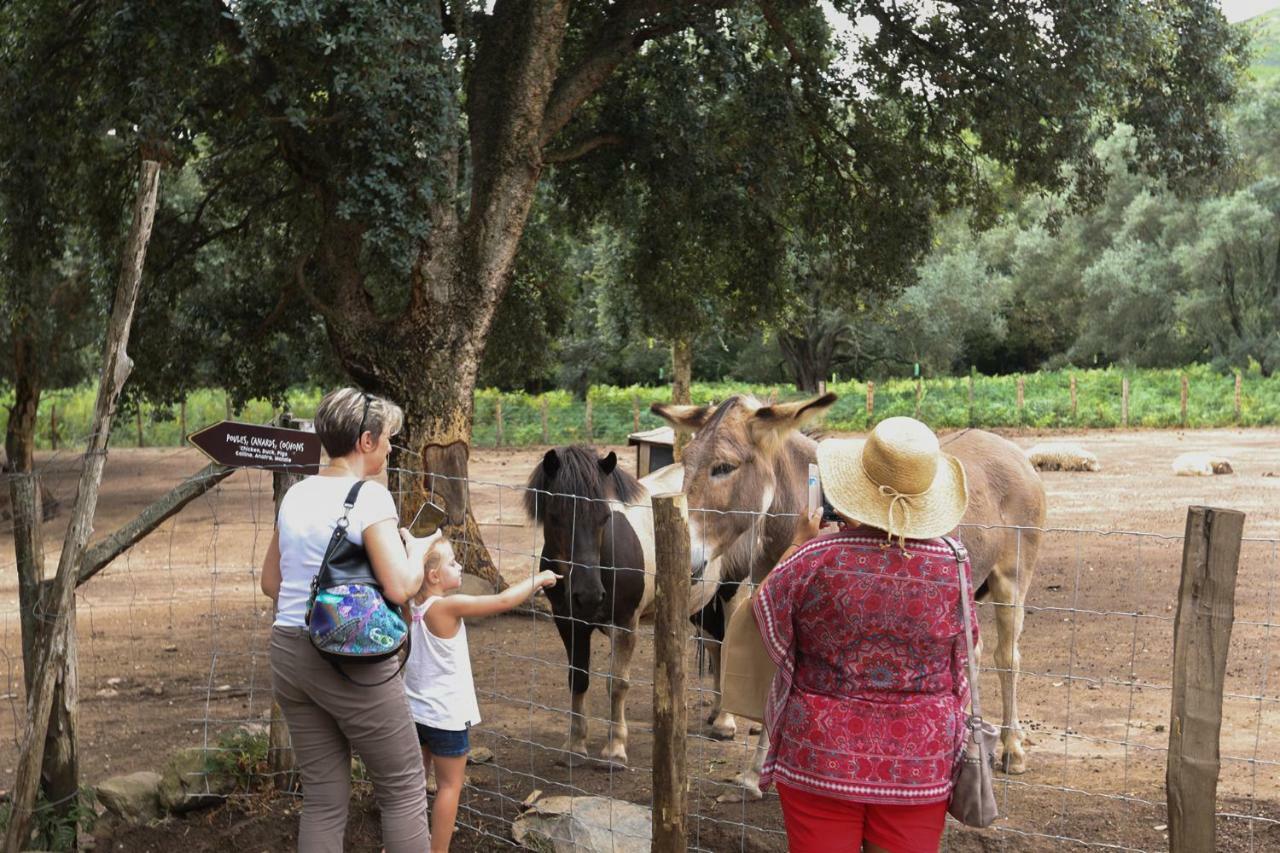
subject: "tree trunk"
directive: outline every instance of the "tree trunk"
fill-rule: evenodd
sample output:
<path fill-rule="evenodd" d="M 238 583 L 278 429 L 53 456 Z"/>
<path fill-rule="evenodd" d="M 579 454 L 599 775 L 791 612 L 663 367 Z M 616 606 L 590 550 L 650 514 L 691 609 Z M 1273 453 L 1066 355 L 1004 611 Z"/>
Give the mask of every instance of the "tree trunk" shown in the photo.
<path fill-rule="evenodd" d="M 672 378 L 671 403 L 678 405 L 691 405 L 692 344 L 688 337 L 679 337 L 672 342 Z M 673 449 L 674 460 L 680 461 L 685 447 L 691 437 L 687 432 L 676 430 Z"/>
<path fill-rule="evenodd" d="M 791 371 L 797 390 L 806 393 L 816 393 L 819 380 L 828 375 L 830 360 L 821 358 L 821 353 L 825 348 L 811 338 L 781 332 L 778 338 L 780 349 Z"/>
<path fill-rule="evenodd" d="M 80 480 L 52 589 L 42 597 L 42 609 L 49 614 L 50 626 L 33 652 L 37 660 L 27 698 L 28 721 L 23 731 L 18 764 L 11 795 L 10 821 L 4 836 L 4 853 L 17 853 L 26 846 L 42 769 L 47 756 L 46 739 L 51 733 L 57 737 L 74 735 L 74 727 L 63 731 L 50 725 L 55 706 L 74 710 L 74 631 L 74 594 L 78 568 L 91 532 L 111 426 L 123 385 L 133 366 L 126 348 L 156 206 L 160 165 L 154 161 L 143 161 L 133 219 L 103 349 L 101 375 L 88 446 L 83 459 Z M 73 701 L 57 700 L 58 681 L 62 680 L 64 697 L 69 694 Z"/>

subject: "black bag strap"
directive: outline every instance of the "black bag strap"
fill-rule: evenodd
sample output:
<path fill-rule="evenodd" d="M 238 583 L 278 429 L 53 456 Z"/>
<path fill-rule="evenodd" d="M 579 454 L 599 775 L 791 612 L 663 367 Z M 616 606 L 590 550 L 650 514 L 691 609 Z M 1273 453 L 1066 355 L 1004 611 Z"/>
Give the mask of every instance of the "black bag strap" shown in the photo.
<path fill-rule="evenodd" d="M 404 654 L 399 666 L 391 675 L 380 681 L 370 683 L 359 681 L 349 676 L 342 668 L 340 663 L 331 657 L 323 656 L 343 679 L 354 685 L 365 687 L 374 687 L 383 685 L 400 675 L 407 663 L 411 650 L 412 629 L 405 634 Z"/>
<path fill-rule="evenodd" d="M 313 578 L 313 590 L 327 585 L 321 575 L 325 573 L 334 551 L 343 540 L 347 538 L 347 530 L 349 526 L 349 513 L 354 507 L 361 489 L 366 481 L 359 478 L 353 485 L 347 494 L 343 502 L 344 510 L 340 519 L 336 522 L 334 530 L 321 563 L 321 568 Z"/>

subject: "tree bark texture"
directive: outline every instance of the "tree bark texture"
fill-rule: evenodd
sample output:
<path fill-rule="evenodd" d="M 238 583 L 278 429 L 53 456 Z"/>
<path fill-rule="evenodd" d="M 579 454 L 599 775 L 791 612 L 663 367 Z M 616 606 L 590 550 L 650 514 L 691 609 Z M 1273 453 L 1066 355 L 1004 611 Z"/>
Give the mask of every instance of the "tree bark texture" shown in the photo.
<path fill-rule="evenodd" d="M 672 342 L 672 368 L 671 401 L 674 405 L 691 405 L 692 343 L 688 337 L 679 337 Z M 685 447 L 691 437 L 688 433 L 677 429 L 674 438 L 673 453 L 675 461 L 680 461 Z"/>
<path fill-rule="evenodd" d="M 74 594 L 78 569 L 91 532 L 113 416 L 117 410 L 121 391 L 133 365 L 126 349 L 157 201 L 160 165 L 153 161 L 143 161 L 133 217 L 104 344 L 101 375 L 90 436 L 84 459 L 75 503 L 64 541 L 53 588 L 44 602 L 52 619 L 48 633 L 36 649 L 37 664 L 27 703 L 28 716 L 11 798 L 12 810 L 4 841 L 4 853 L 17 853 L 25 847 L 36 797 L 39 773 L 46 752 L 45 745 L 57 682 L 64 674 L 69 651 L 74 654 Z"/>

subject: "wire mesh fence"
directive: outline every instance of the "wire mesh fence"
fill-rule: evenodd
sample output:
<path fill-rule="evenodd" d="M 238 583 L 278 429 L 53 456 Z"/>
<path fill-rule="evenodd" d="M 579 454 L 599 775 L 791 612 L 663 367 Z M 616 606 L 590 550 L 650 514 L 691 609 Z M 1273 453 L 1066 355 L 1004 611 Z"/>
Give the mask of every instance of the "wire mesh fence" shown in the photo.
<path fill-rule="evenodd" d="M 1025 735 L 1027 772 L 996 779 L 1001 818 L 991 830 L 977 832 L 949 824 L 943 850 L 1168 849 L 1165 789 L 1174 622 L 1183 544 L 1181 536 L 1057 527 L 1043 530 L 1037 565 L 1018 567 L 1030 575 L 1018 686 L 1019 719 Z M 205 783 L 212 794 L 246 800 L 274 781 L 264 752 L 272 702 L 266 640 L 273 617 L 271 602 L 259 591 L 259 569 L 273 527 L 273 475 L 245 469 L 212 488 L 77 591 L 80 762 L 86 783 L 138 769 L 158 769 L 180 748 L 196 748 L 213 763 Z M 457 822 L 475 849 L 515 847 L 512 828 L 534 797 L 601 797 L 646 807 L 653 801 L 653 623 L 612 627 L 618 638 L 633 630 L 635 650 L 628 677 L 626 761 L 601 759 L 612 726 L 609 689 L 619 663 L 617 645 L 595 633 L 586 701 L 576 710 L 569 691 L 570 664 L 553 615 L 537 607 L 471 623 L 469 636 L 482 722 L 471 733 L 477 762 L 469 766 Z M 1280 847 L 1280 655 L 1276 655 L 1280 538 L 1247 537 L 1243 542 L 1224 700 L 1217 808 L 1219 849 L 1261 851 Z M 784 851 L 786 840 L 777 795 L 767 790 L 759 800 L 736 777 L 755 763 L 757 743 L 744 719 L 728 740 L 709 723 L 717 702 L 708 641 L 695 631 L 688 646 L 688 848 L 713 851 Z M 524 515 L 525 484 L 533 456 L 503 456 L 476 466 L 464 492 L 496 568 L 510 582 L 526 576 L 540 565 L 541 533 Z M 11 532 L 6 528 L 0 546 L 0 702 L 0 788 L 10 786 L 26 714 Z M 109 472 L 100 502 L 103 529 L 134 514 L 153 497 L 139 482 Z M 984 646 L 982 690 L 988 718 L 1000 716 L 1000 674 L 993 664 L 997 604 L 980 607 Z M 47 490 L 69 507 L 80 461 L 72 454 L 43 458 L 40 472 Z M 148 478 L 179 482 L 193 467 L 188 452 L 148 450 Z M 585 755 L 570 748 L 573 711 L 580 710 L 586 726 Z M 44 538 L 50 567 L 57 550 L 56 516 Z M 619 817 L 613 841 L 642 843 Z"/>

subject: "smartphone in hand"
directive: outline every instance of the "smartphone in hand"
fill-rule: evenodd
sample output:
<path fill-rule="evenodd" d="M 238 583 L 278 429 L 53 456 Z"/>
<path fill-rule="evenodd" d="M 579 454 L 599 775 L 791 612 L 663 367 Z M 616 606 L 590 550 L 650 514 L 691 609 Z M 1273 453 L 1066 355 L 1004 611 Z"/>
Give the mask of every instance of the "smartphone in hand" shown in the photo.
<path fill-rule="evenodd" d="M 808 499 L 807 506 L 810 515 L 822 505 L 822 493 L 819 478 L 818 465 L 811 463 L 808 466 Z"/>
<path fill-rule="evenodd" d="M 409 527 L 410 532 L 416 537 L 426 537 L 436 532 L 444 522 L 447 516 L 445 510 L 429 500 L 424 502 L 419 509 Z"/>

